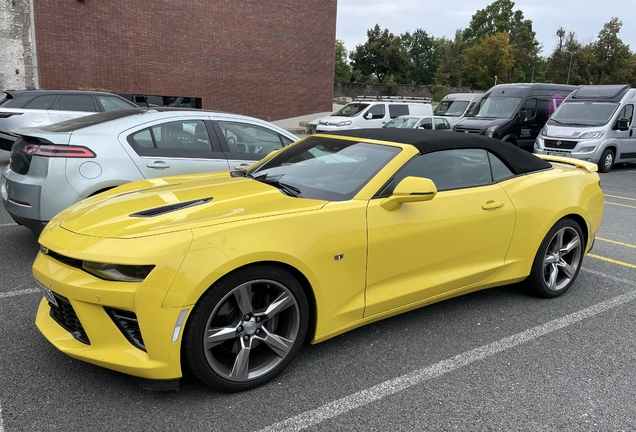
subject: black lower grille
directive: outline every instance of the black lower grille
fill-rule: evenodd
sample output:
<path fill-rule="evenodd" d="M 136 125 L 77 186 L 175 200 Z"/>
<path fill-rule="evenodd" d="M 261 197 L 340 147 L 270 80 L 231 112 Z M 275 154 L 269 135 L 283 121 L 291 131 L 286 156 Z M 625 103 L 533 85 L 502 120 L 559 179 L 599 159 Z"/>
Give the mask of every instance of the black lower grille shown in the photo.
<path fill-rule="evenodd" d="M 475 134 L 479 134 L 481 133 L 481 129 L 477 128 L 467 128 L 459 126 L 455 126 L 455 132 L 468 133 Z"/>
<path fill-rule="evenodd" d="M 90 341 L 69 300 L 59 294 L 53 293 L 54 296 L 58 304 L 57 306 L 49 302 L 50 310 L 50 316 L 61 326 L 72 334 L 75 339 L 85 344 L 90 345 Z"/>
<path fill-rule="evenodd" d="M 109 308 L 105 308 L 106 311 L 127 340 L 134 346 L 146 352 L 146 348 L 142 336 L 136 314 L 129 311 L 120 310 Z"/>
<path fill-rule="evenodd" d="M 551 140 L 545 139 L 544 141 L 544 145 L 546 148 L 565 149 L 571 149 L 575 148 L 578 143 L 577 141 L 571 141 Z"/>

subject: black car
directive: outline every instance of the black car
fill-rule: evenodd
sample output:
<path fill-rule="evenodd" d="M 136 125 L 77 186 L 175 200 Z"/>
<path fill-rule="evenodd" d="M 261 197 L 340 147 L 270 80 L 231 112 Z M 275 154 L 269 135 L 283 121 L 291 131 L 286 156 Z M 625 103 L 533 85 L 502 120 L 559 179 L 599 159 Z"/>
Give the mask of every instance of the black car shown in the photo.
<path fill-rule="evenodd" d="M 137 105 L 118 95 L 106 92 L 79 90 L 54 90 L 29 89 L 25 90 L 4 90 L 4 96 L 0 101 L 0 150 L 10 150 L 18 135 L 12 130 L 23 127 L 41 126 L 95 113 L 137 107 Z"/>

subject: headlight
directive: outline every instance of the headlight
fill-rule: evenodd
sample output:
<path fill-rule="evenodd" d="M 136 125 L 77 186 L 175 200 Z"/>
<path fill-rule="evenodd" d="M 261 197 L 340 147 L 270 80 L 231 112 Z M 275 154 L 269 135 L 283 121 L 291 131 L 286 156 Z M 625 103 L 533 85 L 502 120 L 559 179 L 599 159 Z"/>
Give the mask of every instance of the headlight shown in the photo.
<path fill-rule="evenodd" d="M 145 279 L 155 266 L 153 265 L 126 265 L 99 263 L 86 261 L 82 261 L 82 269 L 101 279 L 112 281 L 131 282 L 140 282 Z"/>
<path fill-rule="evenodd" d="M 579 151 L 582 153 L 589 153 L 593 152 L 596 148 L 595 146 L 587 146 L 589 147 L 584 147 Z"/>
<path fill-rule="evenodd" d="M 485 135 L 489 137 L 493 137 L 494 133 L 499 126 L 500 125 L 496 125 L 494 126 L 488 127 L 486 131 Z"/>
<path fill-rule="evenodd" d="M 602 131 L 596 131 L 592 132 L 587 132 L 582 134 L 578 137 L 579 139 L 590 138 L 601 138 L 604 134 L 606 132 Z"/>
<path fill-rule="evenodd" d="M 347 126 L 351 124 L 353 122 L 350 120 L 346 120 L 348 121 L 342 121 L 337 124 L 338 127 L 343 126 Z"/>
<path fill-rule="evenodd" d="M 547 130 L 544 128 L 542 128 L 539 135 L 542 136 L 547 136 Z"/>

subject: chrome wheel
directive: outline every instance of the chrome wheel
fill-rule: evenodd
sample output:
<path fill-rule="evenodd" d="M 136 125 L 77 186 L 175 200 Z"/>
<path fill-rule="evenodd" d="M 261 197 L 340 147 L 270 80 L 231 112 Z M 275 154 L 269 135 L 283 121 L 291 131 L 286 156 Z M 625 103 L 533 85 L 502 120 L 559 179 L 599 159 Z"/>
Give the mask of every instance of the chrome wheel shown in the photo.
<path fill-rule="evenodd" d="M 300 318 L 298 305 L 290 291 L 280 283 L 270 280 L 255 280 L 240 285 L 231 290 L 219 303 L 210 316 L 206 325 L 207 330 L 203 341 L 206 358 L 210 366 L 216 373 L 229 380 L 243 382 L 262 376 L 275 368 L 290 352 L 298 335 Z"/>
<path fill-rule="evenodd" d="M 280 268 L 265 266 L 259 266 L 238 271 L 222 279 L 203 295 L 193 312 L 184 335 L 184 353 L 190 367 L 197 377 L 213 388 L 225 391 L 240 391 L 256 387 L 270 380 L 286 367 L 301 347 L 307 332 L 309 317 L 309 310 L 305 293 L 296 279 L 290 274 Z"/>
<path fill-rule="evenodd" d="M 581 227 L 574 219 L 564 218 L 555 224 L 546 235 L 537 252 L 529 275 L 525 282 L 526 286 L 536 294 L 542 297 L 556 297 L 567 291 L 573 284 L 580 270 L 585 250 L 585 239 Z"/>
<path fill-rule="evenodd" d="M 550 242 L 543 260 L 543 280 L 547 289 L 557 292 L 570 285 L 576 276 L 580 267 L 582 258 L 582 246 L 581 237 L 577 231 L 571 227 L 565 227 L 557 231 Z"/>
<path fill-rule="evenodd" d="M 614 163 L 614 154 L 611 149 L 607 149 L 603 152 L 598 164 L 600 172 L 605 173 L 609 172 L 612 168 Z"/>

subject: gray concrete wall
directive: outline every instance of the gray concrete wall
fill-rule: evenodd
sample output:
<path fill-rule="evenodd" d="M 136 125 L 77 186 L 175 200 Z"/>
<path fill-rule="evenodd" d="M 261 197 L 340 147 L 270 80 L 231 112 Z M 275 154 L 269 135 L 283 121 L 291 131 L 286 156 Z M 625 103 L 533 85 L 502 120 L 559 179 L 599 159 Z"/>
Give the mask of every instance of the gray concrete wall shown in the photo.
<path fill-rule="evenodd" d="M 34 60 L 32 39 L 31 0 L 0 0 L 0 91 L 7 89 L 23 89 L 27 86 L 37 86 L 37 75 Z"/>

